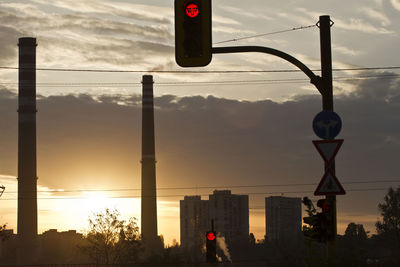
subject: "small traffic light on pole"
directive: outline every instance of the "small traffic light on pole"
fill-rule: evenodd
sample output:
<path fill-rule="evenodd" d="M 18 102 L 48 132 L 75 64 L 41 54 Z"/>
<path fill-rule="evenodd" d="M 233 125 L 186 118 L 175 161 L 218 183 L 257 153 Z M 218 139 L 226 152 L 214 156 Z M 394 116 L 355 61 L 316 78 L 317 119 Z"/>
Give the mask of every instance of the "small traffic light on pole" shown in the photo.
<path fill-rule="evenodd" d="M 193 67 L 206 66 L 211 62 L 212 54 L 211 12 L 211 0 L 175 0 L 175 55 L 177 64 L 183 67 Z"/>
<path fill-rule="evenodd" d="M 334 231 L 335 233 L 334 227 L 333 208 L 331 204 L 329 203 L 328 199 L 319 199 L 316 205 L 322 209 L 321 215 L 322 219 L 322 224 L 324 235 L 324 240 L 326 241 L 330 241 L 334 239 Z"/>
<path fill-rule="evenodd" d="M 216 254 L 216 232 L 212 231 L 208 231 L 206 234 L 206 258 L 207 262 L 215 262 L 217 261 Z"/>
<path fill-rule="evenodd" d="M 326 199 L 321 199 L 317 201 L 317 206 L 322 209 L 322 212 L 318 212 L 315 214 L 308 214 L 311 216 L 303 218 L 304 223 L 309 225 L 304 231 L 304 235 L 309 238 L 316 241 L 324 243 L 333 239 L 334 237 L 333 213 L 333 209 Z"/>

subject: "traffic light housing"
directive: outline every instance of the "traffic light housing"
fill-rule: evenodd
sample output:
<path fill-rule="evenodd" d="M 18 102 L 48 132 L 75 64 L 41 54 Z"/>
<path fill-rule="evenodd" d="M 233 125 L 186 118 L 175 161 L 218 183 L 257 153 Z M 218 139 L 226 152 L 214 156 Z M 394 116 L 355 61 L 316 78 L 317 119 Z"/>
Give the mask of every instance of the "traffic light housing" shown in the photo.
<path fill-rule="evenodd" d="M 321 242 L 326 242 L 334 239 L 334 227 L 333 208 L 331 204 L 325 199 L 321 199 L 317 201 L 317 206 L 323 210 L 315 214 L 310 214 L 310 216 L 303 218 L 304 223 L 309 225 L 304 231 L 304 235 L 316 241 Z"/>
<path fill-rule="evenodd" d="M 217 261 L 216 254 L 216 232 L 212 231 L 208 231 L 206 234 L 206 258 L 207 262 L 215 262 Z"/>
<path fill-rule="evenodd" d="M 206 66 L 211 62 L 212 56 L 212 42 L 211 19 L 211 0 L 175 0 L 175 56 L 177 64 L 182 67 L 193 67 Z"/>
<path fill-rule="evenodd" d="M 324 234 L 324 239 L 327 241 L 333 240 L 335 236 L 334 221 L 333 207 L 331 203 L 326 199 L 321 199 L 317 201 L 317 206 L 322 209 L 321 215 L 322 217 L 322 223 Z"/>

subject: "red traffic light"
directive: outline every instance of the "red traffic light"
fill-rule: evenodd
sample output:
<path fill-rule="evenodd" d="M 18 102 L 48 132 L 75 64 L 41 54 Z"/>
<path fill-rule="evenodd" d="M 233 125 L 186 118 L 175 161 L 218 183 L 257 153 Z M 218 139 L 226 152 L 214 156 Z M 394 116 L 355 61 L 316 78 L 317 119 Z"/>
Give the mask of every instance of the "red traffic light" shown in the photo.
<path fill-rule="evenodd" d="M 321 199 L 317 201 L 317 206 L 319 207 L 325 212 L 331 211 L 332 207 L 327 203 L 326 199 Z"/>
<path fill-rule="evenodd" d="M 206 236 L 208 240 L 212 241 L 215 240 L 216 237 L 214 233 L 212 232 L 208 232 Z"/>
<path fill-rule="evenodd" d="M 186 5 L 185 9 L 186 15 L 190 17 L 190 18 L 194 18 L 198 16 L 199 13 L 199 9 L 197 5 L 193 3 L 190 3 Z"/>

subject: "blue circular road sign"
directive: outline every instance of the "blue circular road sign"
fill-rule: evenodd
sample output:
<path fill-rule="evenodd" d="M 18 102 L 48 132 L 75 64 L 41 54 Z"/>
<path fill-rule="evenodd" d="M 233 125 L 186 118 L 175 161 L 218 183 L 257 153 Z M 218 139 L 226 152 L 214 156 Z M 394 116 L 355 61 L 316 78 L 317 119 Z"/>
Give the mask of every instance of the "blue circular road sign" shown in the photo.
<path fill-rule="evenodd" d="M 322 111 L 316 115 L 313 121 L 313 129 L 315 134 L 319 137 L 326 140 L 334 139 L 340 132 L 342 127 L 342 124 L 341 119 L 338 114 L 332 111 Z"/>

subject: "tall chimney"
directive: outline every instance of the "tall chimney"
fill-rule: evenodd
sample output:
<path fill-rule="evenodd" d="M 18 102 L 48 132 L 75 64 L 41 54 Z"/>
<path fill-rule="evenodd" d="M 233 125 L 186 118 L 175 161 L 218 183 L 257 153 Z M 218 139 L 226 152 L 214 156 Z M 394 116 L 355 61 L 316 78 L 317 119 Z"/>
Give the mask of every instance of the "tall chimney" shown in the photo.
<path fill-rule="evenodd" d="M 143 85 L 142 108 L 142 158 L 141 162 L 142 166 L 142 181 L 141 214 L 141 228 L 142 240 L 144 241 L 145 247 L 148 251 L 153 251 L 157 250 L 157 242 L 158 238 L 157 231 L 157 213 L 156 190 L 156 175 L 155 144 L 154 121 L 153 85 L 153 75 L 144 75 L 142 83 Z"/>
<path fill-rule="evenodd" d="M 36 38 L 25 37 L 19 39 L 19 75 L 18 120 L 18 216 L 17 221 L 18 243 L 18 264 L 32 264 L 35 256 L 37 235 L 37 178 L 36 155 L 36 59 Z"/>

